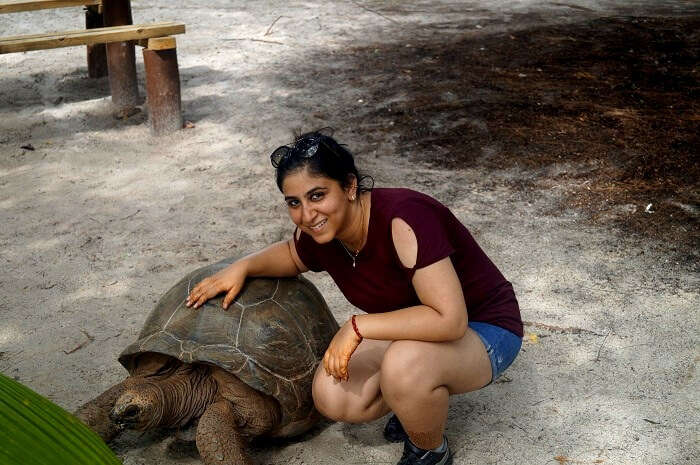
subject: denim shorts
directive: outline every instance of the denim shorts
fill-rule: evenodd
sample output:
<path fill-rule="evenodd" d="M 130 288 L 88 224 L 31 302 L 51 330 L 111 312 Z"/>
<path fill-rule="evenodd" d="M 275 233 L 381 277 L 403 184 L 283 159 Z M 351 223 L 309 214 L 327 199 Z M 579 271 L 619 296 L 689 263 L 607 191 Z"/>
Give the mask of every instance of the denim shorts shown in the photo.
<path fill-rule="evenodd" d="M 469 322 L 468 326 L 478 334 L 482 341 L 486 349 L 491 362 L 492 372 L 492 381 L 502 374 L 515 359 L 519 352 L 522 344 L 522 339 L 513 333 L 505 329 L 495 325 L 481 322 Z"/>

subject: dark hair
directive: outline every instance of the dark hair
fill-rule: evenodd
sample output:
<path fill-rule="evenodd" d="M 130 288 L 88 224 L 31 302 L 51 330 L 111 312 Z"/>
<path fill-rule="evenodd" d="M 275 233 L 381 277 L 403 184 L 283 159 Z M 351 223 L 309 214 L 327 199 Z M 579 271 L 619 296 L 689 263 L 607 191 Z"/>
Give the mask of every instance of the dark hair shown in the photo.
<path fill-rule="evenodd" d="M 361 175 L 355 165 L 354 158 L 350 151 L 331 137 L 332 129 L 324 128 L 319 130 L 296 135 L 293 145 L 283 146 L 275 150 L 271 156 L 271 161 L 276 170 L 276 180 L 278 187 L 282 192 L 282 183 L 288 174 L 299 171 L 305 168 L 313 175 L 323 176 L 338 181 L 342 188 L 348 188 L 353 178 L 357 179 L 358 193 L 371 191 L 374 182 L 371 176 Z"/>

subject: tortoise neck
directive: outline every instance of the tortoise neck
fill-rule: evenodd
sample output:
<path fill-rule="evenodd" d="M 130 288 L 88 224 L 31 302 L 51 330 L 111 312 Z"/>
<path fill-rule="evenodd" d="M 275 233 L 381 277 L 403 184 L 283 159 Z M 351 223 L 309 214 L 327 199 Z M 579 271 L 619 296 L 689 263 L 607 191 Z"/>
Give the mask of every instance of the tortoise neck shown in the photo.
<path fill-rule="evenodd" d="M 217 395 L 217 383 L 211 376 L 211 367 L 199 364 L 184 364 L 171 375 L 156 382 L 160 391 L 161 415 L 153 415 L 161 417 L 152 419 L 158 423 L 153 425 L 167 428 L 184 427 L 194 419 L 200 417 L 209 405 L 213 403 Z"/>

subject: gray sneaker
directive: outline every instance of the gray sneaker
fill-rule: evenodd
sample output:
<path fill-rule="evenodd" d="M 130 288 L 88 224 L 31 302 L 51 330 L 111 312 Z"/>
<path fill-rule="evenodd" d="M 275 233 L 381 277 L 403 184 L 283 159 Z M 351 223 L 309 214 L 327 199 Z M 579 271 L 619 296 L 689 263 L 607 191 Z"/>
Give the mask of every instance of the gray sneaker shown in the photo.
<path fill-rule="evenodd" d="M 444 452 L 438 453 L 431 450 L 426 450 L 418 448 L 407 439 L 404 443 L 404 450 L 401 458 L 397 465 L 452 465 L 453 461 L 451 452 L 448 443 Z M 445 438 L 446 444 L 448 440 Z"/>

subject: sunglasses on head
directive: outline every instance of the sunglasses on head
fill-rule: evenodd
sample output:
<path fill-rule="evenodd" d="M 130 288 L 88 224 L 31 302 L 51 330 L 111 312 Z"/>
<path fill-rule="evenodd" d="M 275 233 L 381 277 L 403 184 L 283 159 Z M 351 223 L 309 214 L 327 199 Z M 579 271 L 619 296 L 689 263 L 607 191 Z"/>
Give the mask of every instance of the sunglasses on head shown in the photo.
<path fill-rule="evenodd" d="M 272 166 L 276 168 L 281 164 L 292 156 L 296 156 L 300 158 L 310 158 L 314 156 L 318 150 L 319 146 L 323 141 L 323 137 L 330 137 L 333 133 L 331 128 L 322 128 L 311 135 L 297 140 L 292 146 L 283 145 L 274 150 L 270 156 Z"/>

